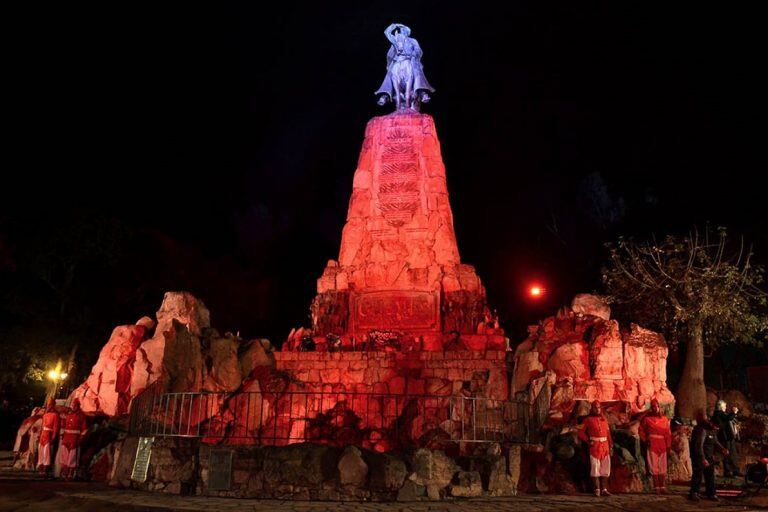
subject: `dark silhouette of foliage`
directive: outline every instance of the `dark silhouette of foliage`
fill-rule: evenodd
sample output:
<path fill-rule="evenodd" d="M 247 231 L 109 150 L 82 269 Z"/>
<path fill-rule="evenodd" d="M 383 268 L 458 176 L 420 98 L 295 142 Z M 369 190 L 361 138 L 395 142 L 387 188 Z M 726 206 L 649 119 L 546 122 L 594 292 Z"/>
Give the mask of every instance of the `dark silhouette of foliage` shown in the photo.
<path fill-rule="evenodd" d="M 634 320 L 664 332 L 673 347 L 680 342 L 685 342 L 686 358 L 677 394 L 678 415 L 693 418 L 698 411 L 706 409 L 706 390 L 704 384 L 704 351 L 728 343 L 762 344 L 768 331 L 767 296 L 762 288 L 764 269 L 752 263 L 752 251 L 741 240 L 733 244 L 723 227 L 715 232 L 708 228 L 702 235 L 696 231 L 686 236 L 668 236 L 661 240 L 642 242 L 620 238 L 616 243 L 608 244 L 611 259 L 603 272 L 603 280 L 612 302 Z"/>

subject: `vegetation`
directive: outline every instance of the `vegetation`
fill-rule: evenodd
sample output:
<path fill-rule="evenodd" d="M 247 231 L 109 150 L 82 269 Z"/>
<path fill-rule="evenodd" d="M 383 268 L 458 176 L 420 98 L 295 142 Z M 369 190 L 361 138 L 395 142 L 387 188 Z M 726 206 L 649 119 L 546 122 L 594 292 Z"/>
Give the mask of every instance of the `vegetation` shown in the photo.
<path fill-rule="evenodd" d="M 706 390 L 704 382 L 704 349 L 713 349 L 725 343 L 763 344 L 768 329 L 767 296 L 762 287 L 764 268 L 752 264 L 752 253 L 742 240 L 735 244 L 722 228 L 714 232 L 708 230 L 701 234 L 695 231 L 687 236 L 668 236 L 662 240 L 642 242 L 620 238 L 615 244 L 609 244 L 610 260 L 603 273 L 603 279 L 611 300 L 638 322 L 662 330 L 673 345 L 682 341 L 685 349 L 685 361 L 676 396 L 679 417 L 694 418 L 706 409 Z"/>

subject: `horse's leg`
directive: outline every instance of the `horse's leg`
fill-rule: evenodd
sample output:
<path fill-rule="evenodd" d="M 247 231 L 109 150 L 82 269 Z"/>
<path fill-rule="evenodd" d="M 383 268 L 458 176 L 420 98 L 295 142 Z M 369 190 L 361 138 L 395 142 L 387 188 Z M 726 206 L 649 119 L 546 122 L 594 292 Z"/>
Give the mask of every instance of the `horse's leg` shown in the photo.
<path fill-rule="evenodd" d="M 400 104 L 400 80 L 397 72 L 393 70 L 393 85 L 394 95 L 396 110 L 399 110 Z"/>
<path fill-rule="evenodd" d="M 400 110 L 402 104 L 406 99 L 403 94 L 404 86 L 405 85 L 403 80 L 402 73 L 401 71 L 399 78 L 398 76 L 398 98 L 399 98 L 397 106 L 398 110 Z"/>
<path fill-rule="evenodd" d="M 406 76 L 405 82 L 404 87 L 405 85 L 404 99 L 405 97 L 405 108 L 409 110 L 412 106 L 411 95 L 411 90 L 412 86 L 411 81 L 409 76 Z"/>
<path fill-rule="evenodd" d="M 415 107 L 415 101 L 413 97 L 414 91 L 413 92 L 414 81 L 414 77 L 413 68 L 409 65 L 408 70 L 406 77 L 406 92 L 407 108 L 414 109 Z"/>

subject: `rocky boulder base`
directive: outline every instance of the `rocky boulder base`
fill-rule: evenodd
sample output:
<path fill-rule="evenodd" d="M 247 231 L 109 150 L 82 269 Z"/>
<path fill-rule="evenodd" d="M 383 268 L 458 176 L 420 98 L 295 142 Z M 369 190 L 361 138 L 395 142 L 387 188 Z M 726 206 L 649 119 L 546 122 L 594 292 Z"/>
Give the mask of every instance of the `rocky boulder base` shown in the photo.
<path fill-rule="evenodd" d="M 161 307 L 156 314 L 157 326 L 153 336 L 141 344 L 136 353 L 134 373 L 131 383 L 131 395 L 135 396 L 160 378 L 163 374 L 166 351 L 166 340 L 180 334 L 184 330 L 188 332 L 190 337 L 199 337 L 205 329 L 210 328 L 210 313 L 202 302 L 191 294 L 186 292 L 167 292 L 164 297 Z M 193 358 L 198 350 L 188 355 Z M 178 322 L 179 326 L 174 326 L 174 322 Z"/>
<path fill-rule="evenodd" d="M 131 386 L 137 349 L 154 327 L 154 322 L 145 317 L 140 320 L 143 324 L 120 326 L 115 328 L 109 340 L 100 353 L 99 358 L 86 381 L 72 393 L 72 398 L 80 399 L 82 409 L 87 413 L 95 413 L 110 416 L 117 416 L 128 412 L 128 406 L 132 397 Z"/>
<path fill-rule="evenodd" d="M 136 439 L 128 437 L 122 444 L 117 456 L 110 485 L 177 494 L 191 494 L 226 497 L 309 500 L 394 500 L 407 501 L 438 500 L 450 497 L 473 497 L 487 495 L 510 496 L 516 494 L 516 487 L 506 487 L 503 492 L 489 487 L 489 482 L 498 481 L 500 475 L 484 476 L 482 468 L 499 468 L 506 478 L 515 479 L 507 468 L 519 473 L 519 460 L 509 459 L 503 455 L 490 456 L 483 450 L 476 456 L 454 459 L 439 451 L 421 449 L 407 452 L 383 454 L 352 446 L 341 449 L 331 446 L 305 443 L 279 447 L 232 446 L 220 447 L 205 445 L 194 440 L 176 439 L 155 440 L 146 483 L 130 481 L 130 473 L 136 448 Z M 211 453 L 215 450 L 231 451 L 232 457 L 230 488 L 216 491 L 211 485 L 212 472 L 217 469 L 211 467 Z M 496 445 L 496 454 L 502 450 Z"/>
<path fill-rule="evenodd" d="M 599 297 L 582 293 L 575 297 L 570 308 L 563 307 L 554 315 L 529 328 L 529 337 L 518 346 L 515 353 L 511 393 L 517 400 L 527 402 L 533 415 L 543 419 L 544 428 L 531 437 L 536 443 L 523 450 L 522 488 L 542 492 L 572 492 L 587 491 L 589 483 L 581 477 L 585 471 L 581 460 L 585 458 L 585 447 L 576 439 L 576 431 L 582 418 L 588 414 L 590 401 L 601 400 L 618 449 L 614 453 L 611 489 L 617 492 L 637 492 L 645 487 L 645 466 L 637 431 L 639 420 L 647 410 L 652 399 L 656 398 L 669 416 L 674 412 L 674 397 L 666 385 L 667 345 L 662 335 L 633 324 L 626 329 L 610 318 L 610 307 Z M 680 447 L 670 458 L 671 474 L 684 475 L 691 470 L 684 430 L 677 434 Z"/>
<path fill-rule="evenodd" d="M 187 292 L 167 292 L 154 320 L 144 316 L 134 325 L 116 326 L 87 379 L 70 394 L 66 404 L 77 398 L 93 426 L 83 445 L 81 467 L 93 479 L 104 480 L 114 471 L 113 462 L 116 458 L 115 432 L 124 431 L 128 420 L 127 416 L 132 400 L 150 386 L 154 392 L 191 392 L 200 391 L 232 393 L 236 391 L 260 391 L 259 379 L 266 379 L 274 373 L 276 365 L 272 347 L 268 340 L 244 340 L 229 333 L 222 334 L 211 328 L 209 311 L 201 301 Z M 36 462 L 41 413 L 38 409 L 20 426 L 15 447 L 17 469 L 34 469 Z M 191 427 L 222 413 L 221 406 L 230 403 L 220 400 L 202 407 L 197 402 L 192 410 L 195 414 L 189 419 Z M 260 420 L 263 407 L 256 411 L 245 411 L 239 416 Z M 61 401 L 60 414 L 66 413 L 68 409 Z M 241 429 L 238 434 L 243 438 L 247 433 Z M 102 423 L 105 417 L 111 425 Z M 242 401 L 235 405 L 242 409 Z"/>
<path fill-rule="evenodd" d="M 200 346 L 194 346 L 203 330 L 210 327 L 210 314 L 200 300 L 185 292 L 167 292 L 156 315 L 157 321 L 143 316 L 136 324 L 116 327 L 85 382 L 71 393 L 70 399 L 79 398 L 84 412 L 112 417 L 126 414 L 131 400 L 165 373 L 169 375 L 169 386 L 175 390 L 190 385 L 185 391 L 201 389 L 201 382 L 198 378 L 199 370 L 202 366 Z"/>
<path fill-rule="evenodd" d="M 134 325 L 118 326 L 103 349 L 87 380 L 71 394 L 70 399 L 79 398 L 86 414 L 116 417 L 126 414 L 132 399 L 155 382 L 160 382 L 161 391 L 170 392 L 206 391 L 211 392 L 233 392 L 239 389 L 257 368 L 276 367 L 271 345 L 268 340 L 243 340 L 229 333 L 222 335 L 210 326 L 210 314 L 203 302 L 186 292 L 167 292 L 156 315 L 157 322 L 145 316 Z"/>
<path fill-rule="evenodd" d="M 361 451 L 357 448 L 353 446 L 348 446 L 344 451 L 337 466 L 339 471 L 340 483 L 343 486 L 347 486 L 360 487 L 364 485 L 366 481 L 368 473 L 368 466 L 365 462 L 362 457 Z"/>
<path fill-rule="evenodd" d="M 646 410 L 651 399 L 656 398 L 670 413 L 675 399 L 666 384 L 666 367 L 668 348 L 662 335 L 633 324 L 622 331 L 617 321 L 609 319 L 610 309 L 598 297 L 582 294 L 574 299 L 573 308 L 563 308 L 556 314 L 529 328 L 529 337 L 518 346 L 515 352 L 515 367 L 512 379 L 512 392 L 518 397 L 532 400 L 546 386 L 551 399 L 547 415 L 551 423 L 567 424 L 576 418 L 578 401 L 620 402 L 626 405 L 624 412 L 630 414 Z"/>

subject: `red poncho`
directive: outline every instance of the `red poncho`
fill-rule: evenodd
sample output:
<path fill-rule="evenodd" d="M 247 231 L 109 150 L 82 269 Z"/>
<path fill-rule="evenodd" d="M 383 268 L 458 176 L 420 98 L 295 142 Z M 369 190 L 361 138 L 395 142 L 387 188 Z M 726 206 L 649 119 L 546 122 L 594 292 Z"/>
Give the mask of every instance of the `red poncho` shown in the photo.
<path fill-rule="evenodd" d="M 660 454 L 665 453 L 671 449 L 672 438 L 669 418 L 663 415 L 647 415 L 641 421 L 639 428 L 639 436 L 642 441 L 649 443 L 649 449 L 655 453 Z"/>
<path fill-rule="evenodd" d="M 612 445 L 612 440 L 609 427 L 606 419 L 602 416 L 594 416 L 590 415 L 584 421 L 578 435 L 581 440 L 589 443 L 589 452 L 592 457 L 601 460 L 610 454 L 610 448 Z"/>
<path fill-rule="evenodd" d="M 48 411 L 43 414 L 42 421 L 42 431 L 39 440 L 39 445 L 47 445 L 58 435 L 60 422 L 59 415 L 55 410 L 53 411 Z"/>
<path fill-rule="evenodd" d="M 72 449 L 78 446 L 82 435 L 84 435 L 87 429 L 86 418 L 82 411 L 71 411 L 65 417 L 62 429 L 62 442 L 67 448 Z"/>

